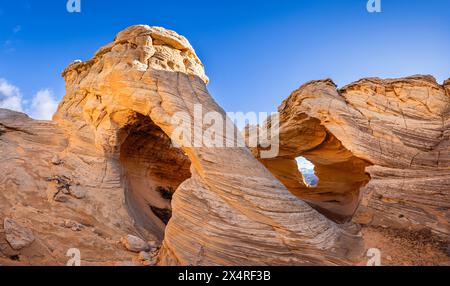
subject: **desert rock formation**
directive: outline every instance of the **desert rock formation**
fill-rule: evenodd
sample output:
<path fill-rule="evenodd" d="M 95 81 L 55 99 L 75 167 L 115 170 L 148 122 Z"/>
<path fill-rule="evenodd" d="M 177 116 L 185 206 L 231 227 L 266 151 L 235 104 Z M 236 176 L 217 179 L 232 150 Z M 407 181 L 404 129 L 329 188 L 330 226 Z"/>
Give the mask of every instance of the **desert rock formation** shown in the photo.
<path fill-rule="evenodd" d="M 172 119 L 178 114 L 194 118 L 195 105 L 201 105 L 204 112 L 214 111 L 225 119 L 226 114 L 209 94 L 206 87 L 208 80 L 201 62 L 187 40 L 174 32 L 161 28 L 138 25 L 120 32 L 113 42 L 100 49 L 90 61 L 72 63 L 63 73 L 66 83 L 66 93 L 52 121 L 35 121 L 23 114 L 0 109 L 0 229 L 0 264 L 63 265 L 68 261 L 67 250 L 79 248 L 83 265 L 342 265 L 360 263 L 364 252 L 363 238 L 357 223 L 414 230 L 427 229 L 444 239 L 449 237 L 450 177 L 450 106 L 449 101 L 450 81 L 438 86 L 433 78 L 421 76 L 393 80 L 365 79 L 338 90 L 330 80 L 309 82 L 292 94 L 280 107 L 280 152 L 276 158 L 260 159 L 260 149 L 203 147 L 191 147 L 181 138 L 172 136 L 178 125 Z M 297 156 L 304 156 L 314 163 L 320 180 L 317 188 L 307 188 L 294 162 Z M 189 126 L 194 142 L 205 130 L 195 125 Z"/>
<path fill-rule="evenodd" d="M 63 73 L 67 91 L 52 122 L 35 121 L 22 114 L 0 110 L 0 149 L 2 160 L 0 178 L 0 218 L 12 218 L 33 232 L 35 240 L 29 247 L 17 252 L 6 244 L 0 244 L 2 256 L 28 264 L 65 264 L 67 248 L 81 249 L 83 262 L 88 264 L 127 265 L 136 260 L 136 254 L 126 250 L 120 239 L 132 235 L 152 244 L 162 243 L 156 263 L 162 265 L 343 265 L 355 263 L 362 257 L 363 247 L 362 238 L 354 224 L 337 224 L 297 198 L 258 161 L 247 148 L 193 148 L 169 136 L 177 126 L 171 119 L 179 112 L 193 116 L 194 104 L 201 104 L 206 112 L 215 111 L 225 117 L 225 113 L 210 96 L 206 88 L 208 80 L 200 61 L 185 38 L 165 29 L 140 25 L 131 27 L 118 34 L 112 43 L 100 49 L 90 61 L 72 63 Z M 154 254 L 140 253 L 137 259 L 148 264 Z"/>
<path fill-rule="evenodd" d="M 379 226 L 417 231 L 427 230 L 448 241 L 450 234 L 450 79 L 440 86 L 432 76 L 414 76 L 400 79 L 387 79 L 371 78 L 363 79 L 337 90 L 331 79 L 306 83 L 279 106 L 280 118 L 280 153 L 278 157 L 260 160 L 291 192 L 337 222 L 353 221 L 365 225 Z M 317 188 L 310 188 L 303 183 L 302 176 L 296 167 L 295 157 L 303 156 L 314 163 L 319 181 Z M 252 152 L 259 158 L 259 151 L 256 147 Z"/>

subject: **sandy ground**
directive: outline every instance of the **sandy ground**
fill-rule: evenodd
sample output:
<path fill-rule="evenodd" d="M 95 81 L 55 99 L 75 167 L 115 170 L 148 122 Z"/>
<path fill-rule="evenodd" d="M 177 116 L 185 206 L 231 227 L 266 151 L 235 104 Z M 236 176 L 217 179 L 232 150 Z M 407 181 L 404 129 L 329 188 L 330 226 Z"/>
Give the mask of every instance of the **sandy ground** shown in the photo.
<path fill-rule="evenodd" d="M 364 227 L 362 230 L 366 245 L 366 249 L 375 248 L 381 250 L 381 265 L 390 266 L 450 266 L 450 244 L 441 241 L 434 236 L 429 232 L 425 231 L 419 232 L 412 232 L 400 230 L 389 229 L 370 227 Z"/>
<path fill-rule="evenodd" d="M 386 266 L 450 266 L 450 244 L 441 241 L 434 236 L 429 232 L 412 232 L 401 230 L 388 229 L 377 227 L 363 227 L 362 232 L 364 236 L 366 250 L 373 248 L 379 249 L 381 253 L 381 265 Z M 0 265 L 19 266 L 28 264 L 14 260 L 14 253 L 11 253 L 11 257 L 0 257 Z M 43 257 L 43 265 L 52 265 L 51 261 L 47 261 Z M 364 261 L 359 265 L 365 266 L 368 261 Z M 368 256 L 367 260 L 371 259 Z"/>

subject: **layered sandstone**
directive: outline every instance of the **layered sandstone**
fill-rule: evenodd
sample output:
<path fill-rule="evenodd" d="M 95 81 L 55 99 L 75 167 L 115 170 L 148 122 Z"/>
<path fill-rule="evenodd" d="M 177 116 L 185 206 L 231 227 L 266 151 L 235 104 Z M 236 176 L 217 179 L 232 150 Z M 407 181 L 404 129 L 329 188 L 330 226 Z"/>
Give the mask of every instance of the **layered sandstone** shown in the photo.
<path fill-rule="evenodd" d="M 309 82 L 293 93 L 280 107 L 280 154 L 276 158 L 260 159 L 263 163 L 293 194 L 306 201 L 333 220 L 342 222 L 351 220 L 360 224 L 398 228 L 416 231 L 426 229 L 447 241 L 450 236 L 450 79 L 440 86 L 432 76 L 413 76 L 400 79 L 385 79 L 373 78 L 363 79 L 338 90 L 331 80 Z M 314 163 L 319 182 L 317 187 L 311 188 L 303 183 L 302 176 L 296 167 L 295 158 L 302 156 Z M 258 148 L 252 151 L 259 158 Z"/>
<path fill-rule="evenodd" d="M 163 241 L 157 261 L 161 265 L 342 265 L 354 263 L 361 258 L 363 248 L 361 236 L 352 224 L 338 225 L 296 197 L 243 147 L 225 148 L 189 147 L 182 139 L 169 137 L 177 126 L 172 119 L 178 112 L 193 118 L 194 105 L 201 104 L 205 112 L 214 111 L 225 118 L 225 113 L 210 96 L 206 88 L 208 80 L 200 61 L 186 39 L 169 30 L 140 25 L 129 28 L 118 34 L 112 43 L 100 49 L 90 61 L 72 63 L 63 73 L 67 91 L 52 122 L 33 121 L 24 115 L 5 111 L 0 112 L 2 161 L 0 179 L 0 217 L 11 217 L 32 231 L 36 240 L 19 255 L 22 262 L 32 264 L 57 264 L 62 262 L 67 248 L 80 248 L 84 259 L 93 264 L 123 264 L 135 257 L 119 241 L 131 233 L 145 241 Z M 1 252 L 13 256 L 7 244 Z M 141 253 L 139 260 L 152 255 Z"/>
<path fill-rule="evenodd" d="M 63 129 L 54 122 L 35 121 L 23 114 L 1 109 L 0 114 L 0 236 L 0 265 L 65 265 L 69 259 L 66 255 L 70 248 L 80 248 L 84 265 L 112 265 L 114 261 L 131 260 L 133 255 L 118 245 L 120 237 L 136 231 L 133 222 L 124 206 L 124 189 L 119 186 L 111 187 L 104 185 L 101 181 L 104 170 L 104 159 L 96 152 L 87 153 L 91 148 L 84 149 L 79 154 L 66 152 L 70 141 Z M 22 229 L 21 233 L 33 233 L 34 240 L 18 236 L 20 241 L 29 241 L 26 247 L 18 249 L 15 243 L 8 239 L 9 225 L 3 221 L 12 221 Z M 82 188 L 87 193 L 83 199 L 76 198 L 69 193 L 72 188 Z"/>
<path fill-rule="evenodd" d="M 131 27 L 119 33 L 112 43 L 100 49 L 90 61 L 73 63 L 63 72 L 67 91 L 52 121 L 35 121 L 23 114 L 0 109 L 0 223 L 0 264 L 63 265 L 68 261 L 67 252 L 71 247 L 81 250 L 82 265 L 266 265 L 343 265 L 362 263 L 363 239 L 356 223 L 414 230 L 429 229 L 443 239 L 449 237 L 450 106 L 449 102 L 450 80 L 440 86 L 433 78 L 421 76 L 393 80 L 365 79 L 338 90 L 330 80 L 309 82 L 292 94 L 280 107 L 280 151 L 275 158 L 261 158 L 262 147 L 250 150 L 237 144 L 242 138 L 217 138 L 234 146 L 226 148 L 190 146 L 184 139 L 173 135 L 178 126 L 175 117 L 193 118 L 196 106 L 201 105 L 204 113 L 213 111 L 225 120 L 226 114 L 207 92 L 208 79 L 201 62 L 187 40 L 174 32 L 159 28 L 140 25 Z M 295 163 L 297 156 L 304 156 L 314 163 L 320 181 L 316 188 L 306 187 Z M 188 128 L 195 142 L 207 129 L 194 124 Z"/>

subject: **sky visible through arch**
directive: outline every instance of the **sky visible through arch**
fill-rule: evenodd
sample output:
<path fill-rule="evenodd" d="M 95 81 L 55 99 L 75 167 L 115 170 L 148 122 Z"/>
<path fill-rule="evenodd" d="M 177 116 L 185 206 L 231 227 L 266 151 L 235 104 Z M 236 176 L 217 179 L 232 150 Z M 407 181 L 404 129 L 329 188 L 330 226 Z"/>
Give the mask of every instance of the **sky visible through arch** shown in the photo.
<path fill-rule="evenodd" d="M 340 86 L 344 85 L 363 77 L 399 77 L 417 74 L 433 74 L 440 83 L 450 76 L 450 62 L 447 57 L 450 46 L 450 0 L 382 0 L 382 13 L 368 13 L 366 9 L 367 0 L 298 0 L 266 1 L 262 0 L 168 1 L 131 0 L 125 1 L 81 0 L 82 8 L 81 13 L 67 13 L 65 0 L 0 0 L 0 106 L 25 112 L 37 119 L 49 119 L 64 93 L 64 81 L 59 74 L 74 59 L 88 60 L 98 48 L 110 42 L 119 31 L 133 24 L 146 24 L 165 27 L 174 30 L 188 38 L 204 63 L 210 80 L 209 89 L 212 95 L 225 110 L 235 112 L 272 112 L 294 90 L 307 81 L 315 79 L 331 78 Z"/>
<path fill-rule="evenodd" d="M 314 164 L 305 158 L 303 157 L 298 157 L 296 159 L 299 171 L 303 174 L 304 178 L 307 183 L 311 183 L 313 177 L 316 182 L 319 180 L 318 179 L 314 172 L 315 168 Z M 315 184 L 311 184 L 309 185 L 313 185 Z"/>

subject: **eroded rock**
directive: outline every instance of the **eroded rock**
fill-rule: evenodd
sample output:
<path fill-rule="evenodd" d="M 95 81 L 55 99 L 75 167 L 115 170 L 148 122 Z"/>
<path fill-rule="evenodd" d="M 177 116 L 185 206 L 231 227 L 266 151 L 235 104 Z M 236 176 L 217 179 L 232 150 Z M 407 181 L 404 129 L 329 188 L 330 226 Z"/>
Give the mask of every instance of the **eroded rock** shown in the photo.
<path fill-rule="evenodd" d="M 29 246 L 35 241 L 35 237 L 32 231 L 13 220 L 5 217 L 4 222 L 4 228 L 6 239 L 7 241 L 14 250 L 20 250 Z"/>
<path fill-rule="evenodd" d="M 70 186 L 69 192 L 71 196 L 72 196 L 77 199 L 84 199 L 86 196 L 86 192 L 85 188 L 82 187 L 78 185 L 73 185 L 75 186 Z"/>
<path fill-rule="evenodd" d="M 145 266 L 151 266 L 156 265 L 157 259 L 157 252 L 147 252 L 141 251 L 138 256 L 137 259 L 137 261 L 141 264 Z"/>
<path fill-rule="evenodd" d="M 56 122 L 81 138 L 87 138 L 111 160 L 108 170 L 119 168 L 112 159 L 119 158 L 127 168 L 128 190 L 130 208 L 136 220 L 154 231 L 166 234 L 160 253 L 160 263 L 174 265 L 205 265 L 318 264 L 347 264 L 361 256 L 362 250 L 361 237 L 334 223 L 294 196 L 277 180 L 244 148 L 191 148 L 180 139 L 172 138 L 179 148 L 174 148 L 168 137 L 177 126 L 170 119 L 181 112 L 193 117 L 195 103 L 201 103 L 205 113 L 216 112 L 225 118 L 226 114 L 211 97 L 206 88 L 207 79 L 200 61 L 186 39 L 166 30 L 144 26 L 134 26 L 120 33 L 113 43 L 99 50 L 91 61 L 71 65 L 63 73 L 67 86 L 67 92 L 54 118 Z M 167 158 L 178 163 L 177 171 L 158 172 L 152 168 L 143 176 L 138 174 L 139 157 L 147 159 L 147 151 L 151 154 L 150 146 L 156 146 L 161 159 L 151 163 L 163 170 L 174 164 L 160 164 Z M 149 184 L 151 192 L 158 186 L 169 186 L 176 190 L 171 206 L 159 193 L 157 197 L 143 186 Z M 173 215 L 165 228 L 170 209 Z M 126 157 L 121 157 L 121 152 L 129 153 Z M 134 157 L 140 149 L 142 155 Z M 145 178 L 146 182 L 140 181 L 138 177 Z M 242 256 L 242 249 L 246 249 L 246 254 Z"/>
<path fill-rule="evenodd" d="M 427 229 L 444 239 L 448 239 L 450 232 L 450 125 L 450 97 L 448 91 L 449 80 L 440 86 L 432 76 L 414 76 L 400 79 L 385 79 L 373 78 L 363 79 L 338 90 L 331 80 L 309 82 L 296 91 L 279 107 L 280 117 L 280 156 L 271 160 L 260 159 L 264 164 L 290 191 L 308 202 L 330 218 L 338 220 L 351 220 L 363 224 L 418 230 Z M 304 183 L 294 161 L 296 156 L 303 156 L 314 163 L 319 181 L 317 188 L 308 188 Z M 259 158 L 259 150 L 255 149 L 254 154 Z"/>
<path fill-rule="evenodd" d="M 151 250 L 147 242 L 140 238 L 132 235 L 128 235 L 120 239 L 121 244 L 127 249 L 127 250 L 138 253 L 143 251 L 145 251 L 143 252 Z"/>
<path fill-rule="evenodd" d="M 341 225 L 329 219 L 308 204 L 320 210 L 339 202 L 333 213 L 341 214 L 340 206 L 345 205 L 344 217 L 349 216 L 358 196 L 355 191 L 342 191 L 338 200 L 335 192 L 325 194 L 332 184 L 341 184 L 343 190 L 355 190 L 368 182 L 366 166 L 386 168 L 388 159 L 400 154 L 396 168 L 412 165 L 414 169 L 425 163 L 437 174 L 427 155 L 408 156 L 421 148 L 408 149 L 407 155 L 401 155 L 402 145 L 419 145 L 430 152 L 438 149 L 440 171 L 446 171 L 446 140 L 413 140 L 398 126 L 389 134 L 381 133 L 382 127 L 391 124 L 371 117 L 377 114 L 367 106 L 366 111 L 352 107 L 358 103 L 358 95 L 353 95 L 354 103 L 338 94 L 334 85 L 327 81 L 309 85 L 297 92 L 282 110 L 288 120 L 292 113 L 304 118 L 300 125 L 313 133 L 293 132 L 294 135 L 308 134 L 307 139 L 281 140 L 296 149 L 299 143 L 307 142 L 309 147 L 297 151 L 323 167 L 318 175 L 335 174 L 326 186 L 317 186 L 322 192 L 305 197 L 290 192 L 292 186 L 270 172 L 245 148 L 193 148 L 169 137 L 177 125 L 170 120 L 179 111 L 193 118 L 195 104 L 201 103 L 205 112 L 215 111 L 225 117 L 225 112 L 211 97 L 205 87 L 208 81 L 201 63 L 193 49 L 185 38 L 165 29 L 140 25 L 131 27 L 119 33 L 113 42 L 100 49 L 90 61 L 73 63 L 63 72 L 67 90 L 53 121 L 35 121 L 20 113 L 0 110 L 0 153 L 1 157 L 0 188 L 0 216 L 10 209 L 31 221 L 28 227 L 39 231 L 39 240 L 52 242 L 53 251 L 40 247 L 38 254 L 26 257 L 30 264 L 65 264 L 68 258 L 63 254 L 75 245 L 83 251 L 83 260 L 98 265 L 122 264 L 136 259 L 136 254 L 149 248 L 147 240 L 163 241 L 156 260 L 161 265 L 352 265 L 361 259 L 364 251 L 362 237 L 356 228 L 349 224 Z M 446 129 L 439 128 L 434 118 L 409 127 L 419 128 L 413 137 L 420 138 L 421 134 L 448 136 Z M 71 232 L 61 230 L 57 217 L 71 217 L 91 226 L 91 231 Z M 72 187 L 90 191 L 87 199 L 72 199 Z M 392 139 L 396 148 L 386 153 L 389 139 L 379 152 L 380 135 Z M 53 154 L 64 154 L 64 164 L 56 165 L 52 163 Z M 429 110 L 439 115 L 439 101 L 430 100 Z M 440 189 L 444 197 L 439 204 L 443 208 L 448 197 L 445 189 Z M 176 191 L 161 194 L 159 186 Z M 51 204 L 62 197 L 67 199 L 64 204 Z M 431 207 L 424 210 L 434 215 L 440 213 Z M 138 232 L 145 240 L 126 235 Z M 369 169 L 372 175 L 388 170 Z M 416 120 L 423 117 L 418 113 L 409 116 Z M 440 87 L 433 85 L 430 90 L 442 92 Z M 346 180 L 341 177 L 343 173 L 352 174 Z M 432 228 L 442 229 L 448 221 Z M 383 101 L 383 97 L 374 96 L 375 101 Z M 429 127 L 433 130 L 419 130 L 421 126 Z M 398 144 L 397 132 L 404 141 Z M 414 103 L 405 110 L 413 112 Z M 125 247 L 117 242 L 122 236 Z M 327 153 L 327 160 L 318 160 Z M 372 159 L 363 154 L 375 154 Z M 383 119 L 391 119 L 394 115 L 390 114 Z M 337 173 L 335 166 L 344 169 Z M 427 92 L 421 89 L 421 97 Z M 374 182 L 373 177 L 367 188 Z"/>
<path fill-rule="evenodd" d="M 59 157 L 58 155 L 54 155 L 52 158 L 51 163 L 54 165 L 61 165 L 63 162 Z"/>
<path fill-rule="evenodd" d="M 73 231 L 77 232 L 82 231 L 85 227 L 85 226 L 75 221 L 71 220 L 65 220 L 60 224 L 65 228 L 67 228 L 72 230 Z"/>

